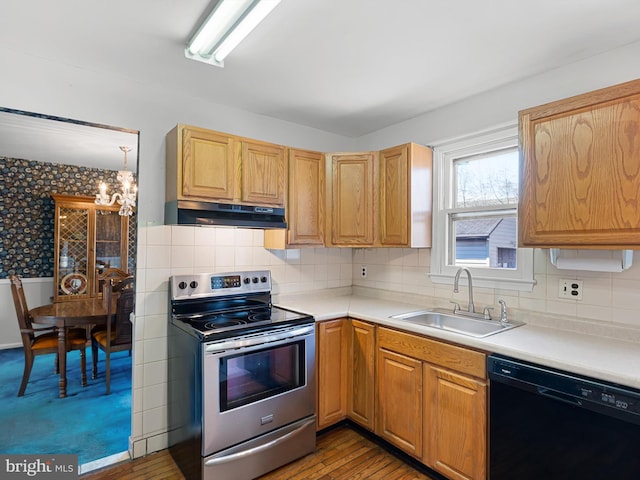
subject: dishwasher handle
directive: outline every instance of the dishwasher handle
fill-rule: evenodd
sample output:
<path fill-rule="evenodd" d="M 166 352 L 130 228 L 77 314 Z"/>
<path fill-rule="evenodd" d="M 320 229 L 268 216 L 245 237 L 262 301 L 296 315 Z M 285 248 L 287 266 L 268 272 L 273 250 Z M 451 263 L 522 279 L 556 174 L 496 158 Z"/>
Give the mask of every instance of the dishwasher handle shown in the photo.
<path fill-rule="evenodd" d="M 556 400 L 575 406 L 579 407 L 583 407 L 583 402 L 578 398 L 574 396 L 555 391 L 545 388 L 538 386 L 537 389 L 538 394 Z"/>

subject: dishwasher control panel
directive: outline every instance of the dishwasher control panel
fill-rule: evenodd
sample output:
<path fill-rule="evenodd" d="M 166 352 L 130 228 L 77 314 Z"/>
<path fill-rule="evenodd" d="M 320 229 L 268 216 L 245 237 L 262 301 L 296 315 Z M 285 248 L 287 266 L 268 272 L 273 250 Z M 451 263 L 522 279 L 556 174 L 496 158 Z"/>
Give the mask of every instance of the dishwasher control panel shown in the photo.
<path fill-rule="evenodd" d="M 616 387 L 603 385 L 596 385 L 598 386 L 581 387 L 581 396 L 588 400 L 606 405 L 610 407 L 616 408 L 634 413 L 640 415 L 640 399 L 621 392 L 616 392 Z"/>

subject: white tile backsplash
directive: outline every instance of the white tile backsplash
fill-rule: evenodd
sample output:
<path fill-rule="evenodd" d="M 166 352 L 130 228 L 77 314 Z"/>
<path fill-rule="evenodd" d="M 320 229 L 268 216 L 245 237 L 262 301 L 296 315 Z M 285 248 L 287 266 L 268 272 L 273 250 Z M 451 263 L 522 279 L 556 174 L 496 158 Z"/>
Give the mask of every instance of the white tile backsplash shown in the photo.
<path fill-rule="evenodd" d="M 209 246 L 213 247 L 216 241 L 216 236 L 217 228 L 202 227 L 200 228 L 194 228 L 194 244 L 196 245 Z"/>
<path fill-rule="evenodd" d="M 225 246 L 232 246 L 236 245 L 236 228 L 216 228 L 216 245 Z"/>
<path fill-rule="evenodd" d="M 171 245 L 148 245 L 146 255 L 146 268 L 171 268 Z"/>
<path fill-rule="evenodd" d="M 159 384 L 165 384 L 168 379 L 168 362 L 165 360 L 162 361 L 145 363 L 142 367 L 143 369 L 143 373 L 144 378 L 142 386 L 147 386 Z"/>
<path fill-rule="evenodd" d="M 280 251 L 263 249 L 263 234 L 261 230 L 218 227 L 151 226 L 138 228 L 138 278 L 136 316 L 136 341 L 134 350 L 133 443 L 141 452 L 146 439 L 160 446 L 164 444 L 166 425 L 167 344 L 166 335 L 168 316 L 168 277 L 177 274 L 236 271 L 250 269 L 270 269 L 272 276 L 274 294 L 286 294 L 342 287 L 358 286 L 382 289 L 393 292 L 423 295 L 437 300 L 441 306 L 448 306 L 451 299 L 466 305 L 468 294 L 464 285 L 459 294 L 454 294 L 451 286 L 432 283 L 428 275 L 431 258 L 431 249 L 349 248 L 315 248 Z M 555 314 L 601 323 L 640 326 L 640 257 L 630 270 L 617 274 L 558 270 L 549 263 L 547 250 L 535 249 L 534 254 L 534 270 L 537 283 L 531 292 L 474 288 L 475 302 L 478 310 L 486 305 L 497 307 L 497 300 L 503 297 L 510 309 L 525 311 L 528 315 Z M 584 281 L 583 301 L 558 298 L 558 282 L 560 278 L 580 279 Z M 360 265 L 367 265 L 367 279 L 360 276 Z"/>
<path fill-rule="evenodd" d="M 153 409 L 167 405 L 167 390 L 166 385 L 160 384 L 154 384 L 156 385 L 145 386 L 143 389 L 143 410 L 148 410 Z"/>
<path fill-rule="evenodd" d="M 194 261 L 195 247 L 192 243 L 192 245 L 173 245 L 170 250 L 171 260 L 170 265 L 172 269 L 180 268 L 185 269 L 193 268 L 195 264 Z"/>
<path fill-rule="evenodd" d="M 168 420 L 167 407 L 168 406 L 165 405 L 154 408 L 142 410 L 142 425 L 143 435 L 148 436 L 156 435 L 167 431 Z"/>
<path fill-rule="evenodd" d="M 193 246 L 195 243 L 195 228 L 188 226 L 171 226 L 171 245 L 176 246 Z"/>

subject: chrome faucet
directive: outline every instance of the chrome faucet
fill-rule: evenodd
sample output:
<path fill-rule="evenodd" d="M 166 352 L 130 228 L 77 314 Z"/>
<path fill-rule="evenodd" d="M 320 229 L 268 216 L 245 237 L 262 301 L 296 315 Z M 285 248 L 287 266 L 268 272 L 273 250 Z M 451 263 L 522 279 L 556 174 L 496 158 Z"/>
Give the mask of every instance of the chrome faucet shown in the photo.
<path fill-rule="evenodd" d="M 507 318 L 507 308 L 506 303 L 504 300 L 500 299 L 498 301 L 500 305 L 501 310 L 500 321 L 501 324 L 505 325 L 509 324 L 509 322 Z"/>
<path fill-rule="evenodd" d="M 463 271 L 467 273 L 468 279 L 468 288 L 469 292 L 468 309 L 467 309 L 469 313 L 475 313 L 474 303 L 473 298 L 473 289 L 471 272 L 466 268 L 460 268 L 456 273 L 454 281 L 454 293 L 459 293 L 459 282 L 460 276 Z"/>

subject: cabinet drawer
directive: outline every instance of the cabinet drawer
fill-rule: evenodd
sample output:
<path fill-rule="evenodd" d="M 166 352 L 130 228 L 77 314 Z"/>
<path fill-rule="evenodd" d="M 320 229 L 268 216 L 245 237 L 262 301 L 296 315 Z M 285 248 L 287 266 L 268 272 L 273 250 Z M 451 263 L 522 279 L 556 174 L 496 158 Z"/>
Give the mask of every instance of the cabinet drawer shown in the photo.
<path fill-rule="evenodd" d="M 437 365 L 482 379 L 486 379 L 486 357 L 484 353 L 435 340 L 430 339 L 416 335 L 387 328 L 382 327 L 378 328 L 378 347 L 394 351 Z"/>

